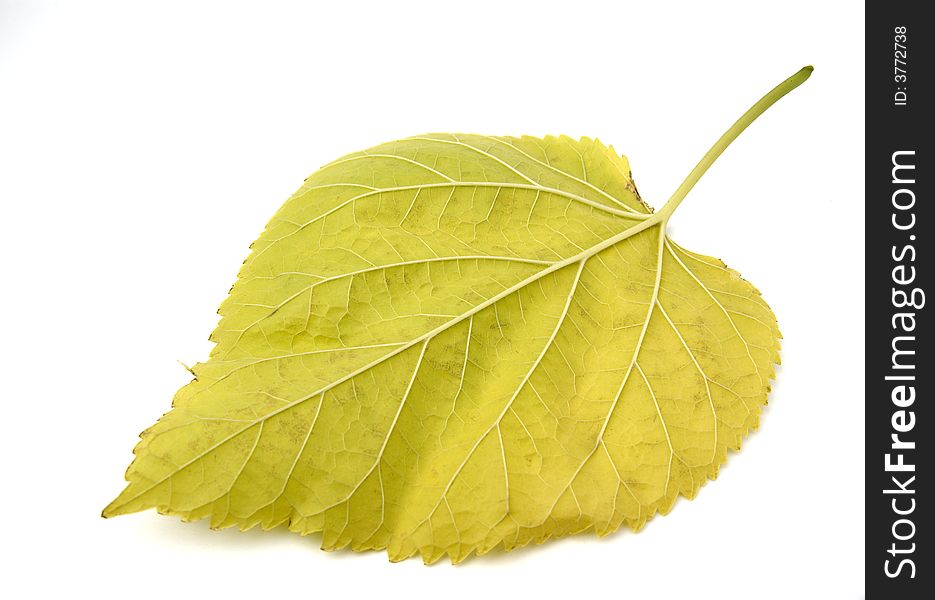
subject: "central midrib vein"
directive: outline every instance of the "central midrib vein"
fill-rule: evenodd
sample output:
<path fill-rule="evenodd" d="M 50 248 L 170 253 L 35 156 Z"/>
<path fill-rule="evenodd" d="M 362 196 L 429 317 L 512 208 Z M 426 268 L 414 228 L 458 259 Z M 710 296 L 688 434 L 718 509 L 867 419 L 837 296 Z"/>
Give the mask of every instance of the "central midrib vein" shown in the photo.
<path fill-rule="evenodd" d="M 123 504 L 133 501 L 232 440 L 258 424 L 264 422 L 277 415 L 292 409 L 306 401 L 323 394 L 364 372 L 421 343 L 426 343 L 437 335 L 534 282 L 548 275 L 578 262 L 583 261 L 616 244 L 654 226 L 660 225 L 664 230 L 659 235 L 664 235 L 665 224 L 669 216 L 660 212 L 652 214 L 645 220 L 575 255 L 556 262 L 484 301 L 464 313 L 421 335 L 317 390 L 280 407 L 255 420 L 247 422 L 243 427 L 232 433 L 128 499 Z"/>
<path fill-rule="evenodd" d="M 556 262 L 456 317 L 439 326 L 312 393 L 286 404 L 262 417 L 248 423 L 243 427 L 194 457 L 164 477 L 153 483 L 127 500 L 123 504 L 133 501 L 231 440 L 255 426 L 312 398 L 322 394 L 420 343 L 427 343 L 435 336 L 528 285 L 548 275 L 577 262 L 586 260 L 603 250 L 656 225 L 661 227 L 660 237 L 664 236 L 666 223 L 685 196 L 716 159 L 745 128 L 784 95 L 809 78 L 813 68 L 809 66 L 802 69 L 775 87 L 756 103 L 729 128 L 705 155 L 660 210 L 633 226 L 573 256 Z M 661 263 L 657 272 L 657 278 L 661 276 Z M 459 185 L 452 180 L 447 185 Z M 341 162 L 336 160 L 325 167 Z M 408 161 L 405 157 L 391 156 Z M 364 156 L 343 160 L 355 160 Z M 416 163 L 423 167 L 433 170 L 425 165 Z M 451 179 L 444 175 L 437 173 L 447 179 Z M 492 186 L 499 184 L 488 182 Z"/>

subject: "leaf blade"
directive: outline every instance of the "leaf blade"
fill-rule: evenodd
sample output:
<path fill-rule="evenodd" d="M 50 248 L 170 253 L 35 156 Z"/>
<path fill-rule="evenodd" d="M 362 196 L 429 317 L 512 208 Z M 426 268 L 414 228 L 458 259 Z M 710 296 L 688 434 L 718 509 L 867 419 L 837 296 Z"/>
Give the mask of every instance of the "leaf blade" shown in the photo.
<path fill-rule="evenodd" d="M 688 253 L 666 239 L 663 222 L 638 199 L 624 159 L 616 163 L 590 139 L 573 152 L 534 160 L 529 138 L 494 138 L 490 146 L 470 147 L 488 138 L 420 136 L 389 152 L 381 147 L 334 163 L 310 178 L 269 223 L 223 306 L 210 361 L 195 365 L 196 381 L 179 391 L 172 411 L 145 433 L 127 477 L 131 485 L 105 510 L 105 517 L 150 507 L 191 519 L 209 516 L 213 527 L 284 525 L 302 533 L 322 531 L 324 548 L 387 549 L 393 561 L 419 553 L 428 563 L 446 555 L 457 562 L 472 554 L 590 529 L 607 534 L 625 523 L 637 529 L 657 511 L 667 512 L 679 494 L 692 497 L 756 421 L 778 353 L 778 329 L 748 334 L 759 342 L 753 350 L 744 336 L 775 318 L 755 290 L 709 259 Z M 661 300 L 670 305 L 679 322 L 718 310 L 748 351 L 722 356 L 711 384 L 704 368 L 705 337 L 671 319 Z M 704 389 L 711 415 L 695 410 L 687 419 L 669 380 L 676 375 L 691 389 Z M 741 362 L 752 362 L 760 387 L 734 391 Z M 718 440 L 717 406 L 733 417 L 739 401 L 753 417 L 728 424 Z M 540 185 L 544 173 L 573 191 Z M 446 149 L 429 164 L 425 157 L 433 151 L 413 144 Z M 457 176 L 483 174 L 486 182 L 457 181 Z M 611 207 L 605 187 L 624 197 Z M 680 356 L 678 369 L 660 354 Z M 576 144 L 561 138 L 545 149 Z M 380 189 L 391 178 L 409 183 Z M 508 155 L 520 139 L 527 150 Z M 702 455 L 694 447 L 709 437 Z M 697 374 L 680 373 L 692 364 Z"/>

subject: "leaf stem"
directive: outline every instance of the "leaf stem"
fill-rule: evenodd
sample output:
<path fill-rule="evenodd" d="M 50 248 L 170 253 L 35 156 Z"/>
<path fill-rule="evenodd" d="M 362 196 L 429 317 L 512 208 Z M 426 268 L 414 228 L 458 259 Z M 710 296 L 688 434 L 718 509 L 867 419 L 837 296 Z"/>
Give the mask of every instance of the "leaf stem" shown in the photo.
<path fill-rule="evenodd" d="M 662 208 L 659 214 L 662 221 L 667 221 L 683 199 L 724 150 L 755 120 L 778 100 L 808 79 L 813 70 L 813 66 L 806 66 L 771 90 L 742 115 L 718 140 L 703 157 L 685 179 Z"/>

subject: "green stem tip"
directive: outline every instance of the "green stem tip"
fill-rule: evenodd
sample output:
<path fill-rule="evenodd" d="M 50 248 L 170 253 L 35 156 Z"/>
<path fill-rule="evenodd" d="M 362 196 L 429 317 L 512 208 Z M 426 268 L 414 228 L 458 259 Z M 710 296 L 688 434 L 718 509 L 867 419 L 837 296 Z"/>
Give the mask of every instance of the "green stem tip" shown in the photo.
<path fill-rule="evenodd" d="M 806 66 L 776 86 L 751 107 L 727 130 L 707 152 L 672 195 L 659 212 L 663 221 L 667 220 L 691 189 L 726 148 L 755 120 L 782 97 L 806 81 L 814 70 L 812 66 Z"/>

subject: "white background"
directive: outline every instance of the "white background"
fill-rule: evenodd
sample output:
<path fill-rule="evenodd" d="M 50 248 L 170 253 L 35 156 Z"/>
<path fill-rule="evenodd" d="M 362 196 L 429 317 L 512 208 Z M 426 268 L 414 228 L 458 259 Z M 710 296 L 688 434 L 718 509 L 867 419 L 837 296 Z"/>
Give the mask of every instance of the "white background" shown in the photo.
<path fill-rule="evenodd" d="M 300 5 L 181 2 L 0 2 L 0 218 L 2 254 L 0 361 L 3 375 L 2 496 L 4 567 L 0 595 L 13 598 L 82 590 L 101 598 L 191 598 L 412 597 L 792 598 L 856 598 L 863 581 L 863 8 L 856 2 L 533 2 L 327 3 Z M 721 257 L 759 287 L 777 313 L 784 336 L 783 365 L 761 427 L 693 502 L 684 501 L 636 535 L 624 530 L 602 540 L 585 536 L 452 565 L 390 564 L 384 554 L 322 553 L 316 540 L 282 532 L 218 532 L 148 512 L 105 521 L 98 513 L 119 491 L 137 434 L 166 410 L 174 391 L 191 378 L 179 364 L 206 359 L 216 312 L 253 240 L 279 205 L 315 168 L 339 156 L 392 139 L 431 131 L 598 136 L 629 156 L 641 193 L 657 209 L 719 134 L 760 95 L 805 64 L 815 64 L 813 78 L 770 110 L 729 149 L 684 202 L 670 229 L 675 240 L 693 250 Z"/>

